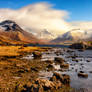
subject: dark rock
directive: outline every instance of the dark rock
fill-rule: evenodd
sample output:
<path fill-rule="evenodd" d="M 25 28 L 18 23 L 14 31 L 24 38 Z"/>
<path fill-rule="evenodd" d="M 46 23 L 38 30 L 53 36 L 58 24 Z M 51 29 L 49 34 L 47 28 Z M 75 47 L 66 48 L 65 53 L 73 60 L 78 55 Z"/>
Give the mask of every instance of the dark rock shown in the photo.
<path fill-rule="evenodd" d="M 77 51 L 83 52 L 84 50 L 85 49 L 80 49 Z"/>
<path fill-rule="evenodd" d="M 53 65 L 51 64 L 50 64 L 47 66 L 48 70 L 48 71 L 53 70 L 55 69 Z"/>
<path fill-rule="evenodd" d="M 57 63 L 61 64 L 65 62 L 65 60 L 59 57 L 55 57 L 54 61 Z"/>
<path fill-rule="evenodd" d="M 69 68 L 69 64 L 64 64 L 64 63 L 59 66 L 62 68 Z"/>
<path fill-rule="evenodd" d="M 25 92 L 46 92 L 44 91 L 49 92 L 53 92 L 53 90 L 56 90 L 62 87 L 62 85 L 65 85 L 70 83 L 70 77 L 67 75 L 61 75 L 58 73 L 54 73 L 51 79 L 50 80 L 46 79 L 43 79 L 39 78 L 35 80 L 33 84 L 31 84 L 30 88 L 29 86 L 23 87 L 26 88 L 26 91 L 22 91 Z"/>
<path fill-rule="evenodd" d="M 62 54 L 63 53 L 59 50 L 60 51 L 56 51 L 55 54 L 58 56 Z"/>
<path fill-rule="evenodd" d="M 75 69 L 75 72 L 79 71 L 77 70 L 79 69 Z"/>
<path fill-rule="evenodd" d="M 38 72 L 38 69 L 34 68 L 31 68 L 31 72 L 32 71 Z"/>
<path fill-rule="evenodd" d="M 63 84 L 65 85 L 70 84 L 70 76 L 65 74 L 63 74 Z"/>
<path fill-rule="evenodd" d="M 67 50 L 67 53 L 71 53 L 75 51 L 72 50 Z"/>
<path fill-rule="evenodd" d="M 84 73 L 84 71 L 80 71 L 80 73 Z"/>
<path fill-rule="evenodd" d="M 72 61 L 79 62 L 77 59 L 72 59 Z"/>
<path fill-rule="evenodd" d="M 24 73 L 26 71 L 24 70 L 19 70 L 18 73 Z"/>
<path fill-rule="evenodd" d="M 87 62 L 92 62 L 89 60 L 87 60 Z"/>
<path fill-rule="evenodd" d="M 92 73 L 92 71 L 89 71 L 89 73 Z"/>
<path fill-rule="evenodd" d="M 54 62 L 51 60 L 47 60 L 44 62 L 51 64 Z"/>
<path fill-rule="evenodd" d="M 78 75 L 79 77 L 88 78 L 88 74 L 81 72 L 79 72 Z"/>
<path fill-rule="evenodd" d="M 53 82 L 46 79 L 42 79 L 38 78 L 35 82 L 36 86 L 36 88 L 38 91 L 36 92 L 42 92 L 54 89 L 55 88 L 55 84 Z M 33 92 L 35 92 L 34 90 Z M 34 89 L 34 86 L 33 87 Z M 40 90 L 39 91 L 39 89 L 40 89 Z"/>
<path fill-rule="evenodd" d="M 30 91 L 28 92 L 44 92 L 41 90 L 44 90 L 40 88 L 41 86 L 36 85 L 38 84 L 34 84 L 30 87 Z M 27 90 L 26 92 L 28 91 L 28 87 Z M 39 91 L 39 89 L 40 89 L 40 90 Z"/>
<path fill-rule="evenodd" d="M 75 43 L 71 45 L 70 44 L 69 48 L 76 49 L 86 49 L 88 47 L 83 43 Z"/>
<path fill-rule="evenodd" d="M 61 83 L 65 85 L 70 84 L 70 76 L 65 74 L 61 75 L 61 74 L 55 72 L 51 78 L 50 80 L 56 82 L 56 81 L 60 81 Z"/>
<path fill-rule="evenodd" d="M 41 58 L 42 57 L 42 53 L 37 51 L 36 51 L 32 53 L 34 58 L 37 59 L 37 58 Z"/>
<path fill-rule="evenodd" d="M 57 81 L 58 79 L 61 83 L 63 80 L 63 76 L 60 74 L 56 72 L 55 72 L 51 78 L 50 80 L 53 81 Z"/>

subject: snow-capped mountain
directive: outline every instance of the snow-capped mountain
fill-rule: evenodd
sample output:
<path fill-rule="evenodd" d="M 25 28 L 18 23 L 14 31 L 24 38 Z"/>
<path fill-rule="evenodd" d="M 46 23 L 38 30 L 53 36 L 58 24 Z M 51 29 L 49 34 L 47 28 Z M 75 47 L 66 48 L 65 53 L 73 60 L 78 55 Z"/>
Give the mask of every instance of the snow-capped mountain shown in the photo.
<path fill-rule="evenodd" d="M 51 33 L 46 29 L 44 29 L 44 30 L 40 32 L 39 38 L 44 39 L 45 39 L 49 40 L 54 38 L 54 35 Z"/>
<path fill-rule="evenodd" d="M 39 40 L 32 34 L 25 31 L 18 25 L 13 21 L 9 20 L 6 20 L 0 23 L 0 44 L 7 43 L 11 44 L 15 44 L 18 43 L 16 44 L 27 43 L 38 43 L 41 41 Z"/>
<path fill-rule="evenodd" d="M 55 39 L 50 42 L 54 42 L 59 43 L 61 42 L 68 41 L 75 41 L 73 42 L 77 41 L 88 40 L 92 39 L 92 29 L 88 30 L 74 29 L 72 30 L 67 32 L 62 35 L 61 35 Z"/>

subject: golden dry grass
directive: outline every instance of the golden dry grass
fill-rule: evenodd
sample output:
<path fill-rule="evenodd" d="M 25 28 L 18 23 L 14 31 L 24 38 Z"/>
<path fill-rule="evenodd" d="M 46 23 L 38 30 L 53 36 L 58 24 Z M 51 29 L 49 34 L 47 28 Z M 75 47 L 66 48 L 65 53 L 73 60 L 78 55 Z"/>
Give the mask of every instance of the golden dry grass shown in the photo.
<path fill-rule="evenodd" d="M 41 48 L 37 47 L 29 47 L 15 46 L 0 46 L 0 56 L 19 56 L 21 54 L 18 52 L 31 52 L 37 50 L 41 50 Z"/>

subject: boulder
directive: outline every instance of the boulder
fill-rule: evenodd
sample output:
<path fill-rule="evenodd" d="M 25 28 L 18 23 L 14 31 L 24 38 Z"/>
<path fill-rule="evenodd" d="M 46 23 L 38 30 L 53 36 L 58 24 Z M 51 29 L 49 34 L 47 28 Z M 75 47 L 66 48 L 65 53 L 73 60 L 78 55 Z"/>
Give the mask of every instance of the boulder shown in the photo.
<path fill-rule="evenodd" d="M 48 80 L 49 79 L 43 79 L 37 78 L 39 79 L 36 79 L 35 83 L 30 87 L 30 91 L 33 92 L 42 92 L 52 90 L 55 88 L 55 84 L 53 82 Z"/>
<path fill-rule="evenodd" d="M 87 62 L 92 62 L 89 60 L 87 60 Z"/>
<path fill-rule="evenodd" d="M 36 51 L 32 53 L 34 58 L 37 59 L 37 58 L 41 58 L 42 57 L 42 53 L 38 51 Z"/>
<path fill-rule="evenodd" d="M 70 83 L 70 76 L 65 74 L 61 75 L 61 74 L 55 72 L 51 78 L 50 79 L 50 80 L 55 82 L 60 81 L 61 84 L 65 85 L 69 85 Z"/>
<path fill-rule="evenodd" d="M 69 64 L 66 64 L 64 63 L 59 66 L 62 68 L 69 68 Z"/>
<path fill-rule="evenodd" d="M 45 62 L 49 64 L 52 64 L 54 62 L 51 60 L 46 60 Z"/>
<path fill-rule="evenodd" d="M 54 61 L 57 63 L 61 64 L 65 62 L 65 60 L 64 59 L 59 57 L 55 57 Z"/>
<path fill-rule="evenodd" d="M 42 85 L 43 89 L 46 90 L 52 89 L 56 86 L 55 85 L 52 81 L 50 81 L 47 79 L 42 79 L 38 78 L 35 83 L 41 85 Z"/>
<path fill-rule="evenodd" d="M 53 90 L 56 90 L 62 87 L 62 85 L 66 85 L 70 83 L 70 77 L 67 75 L 62 75 L 58 73 L 55 72 L 51 78 L 50 80 L 46 79 L 37 78 L 33 84 L 29 87 L 26 88 L 31 91 L 25 91 L 28 92 L 45 92 L 43 91 L 49 92 L 53 92 Z"/>
<path fill-rule="evenodd" d="M 63 78 L 64 77 L 60 74 L 56 72 L 54 72 L 52 77 L 49 79 L 52 81 L 56 81 L 59 80 L 62 84 Z"/>
<path fill-rule="evenodd" d="M 89 71 L 89 73 L 92 73 L 92 71 Z"/>
<path fill-rule="evenodd" d="M 70 83 L 70 76 L 65 74 L 61 75 L 63 76 L 63 84 L 65 85 L 69 85 Z"/>
<path fill-rule="evenodd" d="M 48 70 L 54 70 L 55 69 L 53 65 L 51 64 L 50 64 L 47 66 Z"/>
<path fill-rule="evenodd" d="M 72 61 L 79 62 L 78 59 L 72 59 Z"/>
<path fill-rule="evenodd" d="M 88 78 L 88 74 L 87 74 L 83 72 L 79 72 L 78 75 L 78 77 L 87 78 Z"/>

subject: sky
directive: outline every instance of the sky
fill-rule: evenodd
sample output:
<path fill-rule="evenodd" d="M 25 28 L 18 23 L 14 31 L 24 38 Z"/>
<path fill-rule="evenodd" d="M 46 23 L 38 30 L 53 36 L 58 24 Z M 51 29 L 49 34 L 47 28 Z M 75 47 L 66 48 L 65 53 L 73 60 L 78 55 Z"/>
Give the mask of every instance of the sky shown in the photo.
<path fill-rule="evenodd" d="M 91 21 L 92 19 L 92 0 L 0 0 L 0 8 L 5 8 L 18 9 L 25 6 L 35 3 L 42 2 L 47 2 L 54 5 L 53 8 L 61 10 L 65 10 L 69 12 L 70 18 L 69 16 L 68 21 Z"/>

